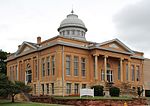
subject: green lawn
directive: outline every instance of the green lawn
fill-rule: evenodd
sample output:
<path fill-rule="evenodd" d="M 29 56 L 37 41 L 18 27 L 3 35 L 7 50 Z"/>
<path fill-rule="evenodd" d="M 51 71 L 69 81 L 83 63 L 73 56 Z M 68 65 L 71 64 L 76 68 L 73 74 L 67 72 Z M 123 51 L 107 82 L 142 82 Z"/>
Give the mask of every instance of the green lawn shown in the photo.
<path fill-rule="evenodd" d="M 65 106 L 65 105 L 51 104 L 41 103 L 27 102 L 19 102 L 11 103 L 11 101 L 7 100 L 0 100 L 0 106 Z"/>

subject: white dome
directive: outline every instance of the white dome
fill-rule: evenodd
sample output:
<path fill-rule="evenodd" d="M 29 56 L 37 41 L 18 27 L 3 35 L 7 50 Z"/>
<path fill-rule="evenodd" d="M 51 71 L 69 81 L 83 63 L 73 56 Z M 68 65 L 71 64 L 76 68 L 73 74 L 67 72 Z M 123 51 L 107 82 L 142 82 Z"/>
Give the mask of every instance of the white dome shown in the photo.
<path fill-rule="evenodd" d="M 87 31 L 87 27 L 86 29 L 85 25 L 81 19 L 79 19 L 77 15 L 73 14 L 71 14 L 67 15 L 67 18 L 62 21 L 59 28 L 58 27 L 58 31 L 63 28 L 70 27 L 77 27 L 82 28 L 86 31 Z"/>
<path fill-rule="evenodd" d="M 66 19 L 64 19 L 61 23 L 59 29 L 58 27 L 58 31 L 60 35 L 60 36 L 64 36 L 66 37 L 78 39 L 82 40 L 86 40 L 85 38 L 85 34 L 87 31 L 87 27 L 86 29 L 85 25 L 81 19 L 79 19 L 77 15 L 73 13 L 73 12 L 72 10 L 71 14 L 67 15 Z"/>

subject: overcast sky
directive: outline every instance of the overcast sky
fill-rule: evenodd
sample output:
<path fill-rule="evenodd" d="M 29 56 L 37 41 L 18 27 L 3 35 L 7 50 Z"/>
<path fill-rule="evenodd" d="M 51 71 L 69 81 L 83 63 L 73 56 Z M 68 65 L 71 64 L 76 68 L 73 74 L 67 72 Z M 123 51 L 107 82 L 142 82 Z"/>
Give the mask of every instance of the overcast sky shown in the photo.
<path fill-rule="evenodd" d="M 82 19 L 89 31 L 86 34 L 86 38 L 88 41 L 92 41 L 100 43 L 104 41 L 110 40 L 116 38 L 120 39 L 124 43 L 133 50 L 140 51 L 144 52 L 146 57 L 150 58 L 150 46 L 149 48 L 150 42 L 150 0 L 0 0 L 0 49 L 9 52 L 15 52 L 20 44 L 22 44 L 23 41 L 36 42 L 37 36 L 42 36 L 42 41 L 58 35 L 57 29 L 59 26 L 61 21 L 66 18 L 66 17 L 71 11 L 73 6 L 75 14 L 77 14 L 80 19 Z"/>

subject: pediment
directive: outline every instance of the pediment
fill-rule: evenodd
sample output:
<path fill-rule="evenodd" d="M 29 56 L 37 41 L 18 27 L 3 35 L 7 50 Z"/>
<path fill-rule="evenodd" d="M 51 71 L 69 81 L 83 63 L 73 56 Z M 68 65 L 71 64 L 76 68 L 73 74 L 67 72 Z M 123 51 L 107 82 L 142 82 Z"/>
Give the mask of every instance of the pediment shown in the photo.
<path fill-rule="evenodd" d="M 27 42 L 23 42 L 22 44 L 18 49 L 17 54 L 16 52 L 17 55 L 20 54 L 26 53 L 32 51 L 32 50 L 36 50 L 36 47 L 35 47 L 29 43 Z"/>
<path fill-rule="evenodd" d="M 104 48 L 108 50 L 116 51 L 121 52 L 133 53 L 133 51 L 123 43 L 119 40 L 118 39 L 115 39 L 101 43 L 98 45 L 100 48 Z"/>

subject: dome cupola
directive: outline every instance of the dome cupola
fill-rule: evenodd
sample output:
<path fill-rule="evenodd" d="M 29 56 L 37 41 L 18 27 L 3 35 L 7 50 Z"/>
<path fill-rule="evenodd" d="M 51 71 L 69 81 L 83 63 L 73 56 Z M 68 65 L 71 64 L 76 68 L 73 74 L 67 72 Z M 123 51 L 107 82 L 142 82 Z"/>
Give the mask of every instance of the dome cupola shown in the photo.
<path fill-rule="evenodd" d="M 60 36 L 64 36 L 66 37 L 73 38 L 81 40 L 86 40 L 85 38 L 85 34 L 87 31 L 87 27 L 86 29 L 85 25 L 82 20 L 78 18 L 78 15 L 74 14 L 73 10 L 72 9 L 71 14 L 67 15 L 66 19 L 64 19 L 61 23 L 59 29 L 58 27 L 58 31 L 60 35 Z"/>

